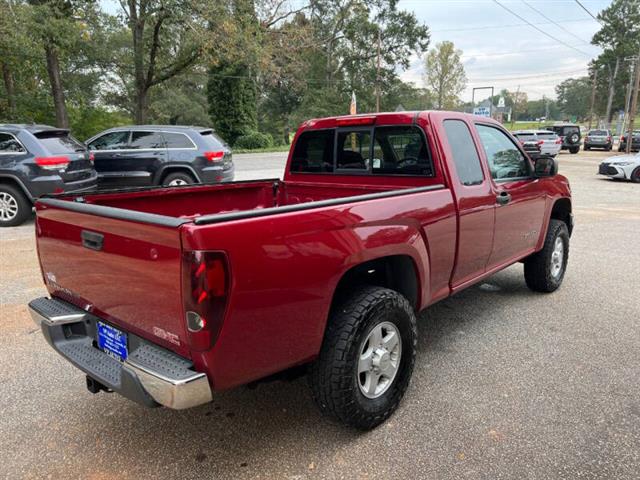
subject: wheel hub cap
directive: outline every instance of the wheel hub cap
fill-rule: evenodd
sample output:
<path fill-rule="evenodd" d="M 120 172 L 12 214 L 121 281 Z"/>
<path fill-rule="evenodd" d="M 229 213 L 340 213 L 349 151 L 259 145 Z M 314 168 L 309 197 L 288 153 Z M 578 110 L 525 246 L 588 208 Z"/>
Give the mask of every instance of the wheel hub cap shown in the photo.
<path fill-rule="evenodd" d="M 392 384 L 399 369 L 402 350 L 402 344 L 400 335 L 396 326 L 389 322 L 383 322 L 374 327 L 361 344 L 357 373 L 357 382 L 361 392 L 366 398 L 377 398 L 384 394 Z"/>
<path fill-rule="evenodd" d="M 13 196 L 8 193 L 4 192 L 0 192 L 0 220 L 6 221 L 10 221 L 17 215 L 18 209 L 17 201 Z"/>
<path fill-rule="evenodd" d="M 558 237 L 555 242 L 553 251 L 551 257 L 551 273 L 554 278 L 559 277 L 562 271 L 563 264 L 564 258 L 564 244 L 562 238 Z"/>

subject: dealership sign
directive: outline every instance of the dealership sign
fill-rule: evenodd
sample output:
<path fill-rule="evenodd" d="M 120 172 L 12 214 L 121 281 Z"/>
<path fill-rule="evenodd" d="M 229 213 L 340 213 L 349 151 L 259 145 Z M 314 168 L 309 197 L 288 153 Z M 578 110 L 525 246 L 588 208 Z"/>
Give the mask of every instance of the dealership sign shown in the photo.
<path fill-rule="evenodd" d="M 490 117 L 491 115 L 491 111 L 490 107 L 474 107 L 473 112 L 474 116 L 475 115 L 486 117 Z"/>

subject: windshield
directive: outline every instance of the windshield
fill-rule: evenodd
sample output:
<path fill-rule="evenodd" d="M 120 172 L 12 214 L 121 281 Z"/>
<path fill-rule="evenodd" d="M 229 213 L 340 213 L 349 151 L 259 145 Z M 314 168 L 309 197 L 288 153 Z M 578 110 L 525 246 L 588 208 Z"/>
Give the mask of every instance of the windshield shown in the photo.
<path fill-rule="evenodd" d="M 593 130 L 589 132 L 589 135 L 594 136 L 607 136 L 608 134 L 608 132 L 603 130 Z"/>
<path fill-rule="evenodd" d="M 536 138 L 535 134 L 529 133 L 515 133 L 516 138 L 517 138 L 522 141 L 534 141 L 537 139 Z"/>

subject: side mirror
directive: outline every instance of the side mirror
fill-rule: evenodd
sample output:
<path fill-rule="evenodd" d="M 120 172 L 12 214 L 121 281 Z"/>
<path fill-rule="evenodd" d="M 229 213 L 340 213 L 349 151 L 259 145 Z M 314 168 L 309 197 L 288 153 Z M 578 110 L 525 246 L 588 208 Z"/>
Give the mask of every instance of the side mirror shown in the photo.
<path fill-rule="evenodd" d="M 558 171 L 557 163 L 553 157 L 544 155 L 536 159 L 534 169 L 536 177 L 548 177 L 556 175 Z"/>

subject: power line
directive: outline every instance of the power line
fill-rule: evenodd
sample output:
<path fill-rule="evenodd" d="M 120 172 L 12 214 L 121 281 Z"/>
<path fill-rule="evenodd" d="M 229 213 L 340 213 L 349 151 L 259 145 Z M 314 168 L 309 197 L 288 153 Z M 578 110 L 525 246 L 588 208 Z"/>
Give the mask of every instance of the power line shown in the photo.
<path fill-rule="evenodd" d="M 580 41 L 586 44 L 590 44 L 590 43 L 577 36 L 567 29 L 547 16 L 542 12 L 534 7 L 528 2 L 526 0 L 522 0 L 524 4 L 544 18 L 562 30 L 575 38 Z"/>
<path fill-rule="evenodd" d="M 455 32 L 474 31 L 481 30 L 500 29 L 524 26 L 528 24 L 524 23 L 518 23 L 516 24 L 505 24 L 499 25 L 481 26 L 475 27 L 459 28 L 436 30 L 431 31 L 431 33 L 440 33 Z M 591 18 L 580 18 L 582 19 L 567 20 L 562 23 L 591 22 Z M 554 24 L 557 22 L 540 22 L 536 23 L 533 23 L 533 25 L 547 25 Z"/>
<path fill-rule="evenodd" d="M 556 76 L 563 76 L 572 74 L 581 73 L 585 71 L 585 69 L 572 69 L 574 70 L 544 72 L 539 74 L 519 76 L 499 76 L 495 77 L 475 78 L 469 81 L 490 81 L 495 80 L 497 81 L 514 80 L 535 79 L 540 78 Z"/>
<path fill-rule="evenodd" d="M 589 15 L 595 20 L 599 23 L 601 23 L 599 19 L 590 12 L 579 0 L 575 0 L 576 3 Z"/>
<path fill-rule="evenodd" d="M 559 45 L 554 46 L 536 49 L 520 50 L 516 50 L 505 52 L 492 53 L 484 54 L 465 54 L 461 55 L 461 58 L 476 58 L 500 56 L 513 55 L 518 54 L 538 52 L 544 51 L 557 50 L 558 48 L 562 48 L 565 46 Z"/>
<path fill-rule="evenodd" d="M 583 51 L 571 46 L 565 42 L 549 34 L 536 26 L 501 3 L 497 0 L 492 1 L 513 15 L 544 35 L 559 43 L 560 43 L 583 55 L 587 57 L 592 58 L 593 56 Z"/>

